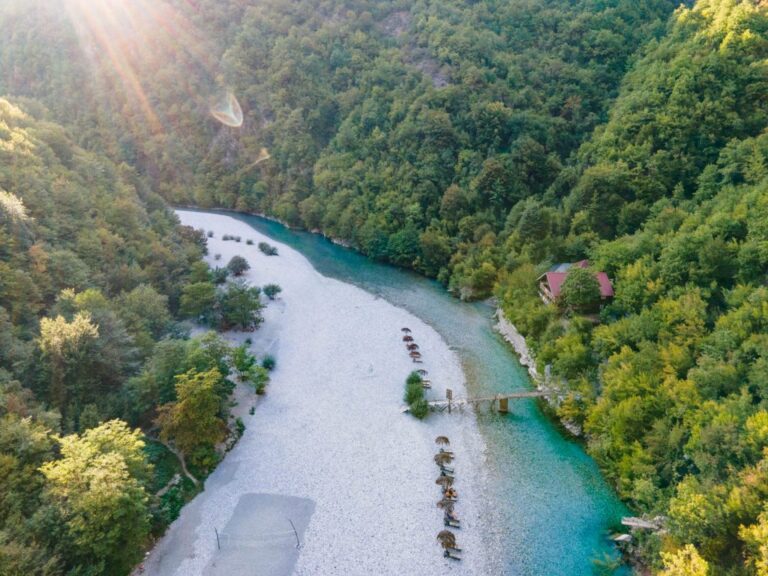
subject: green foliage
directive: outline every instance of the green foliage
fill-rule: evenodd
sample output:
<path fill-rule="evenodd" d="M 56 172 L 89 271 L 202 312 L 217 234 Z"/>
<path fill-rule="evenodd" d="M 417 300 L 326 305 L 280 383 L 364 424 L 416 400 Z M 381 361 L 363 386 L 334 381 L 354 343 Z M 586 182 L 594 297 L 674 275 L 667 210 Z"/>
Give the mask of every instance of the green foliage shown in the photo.
<path fill-rule="evenodd" d="M 599 304 L 601 295 L 598 281 L 591 270 L 574 266 L 570 268 L 562 285 L 561 293 L 558 299 L 561 306 L 566 309 L 579 312 L 587 312 L 596 310 Z"/>
<path fill-rule="evenodd" d="M 226 424 L 220 415 L 221 399 L 217 393 L 217 389 L 221 374 L 215 369 L 199 373 L 192 370 L 175 377 L 176 401 L 159 406 L 156 422 L 160 429 L 160 437 L 167 442 L 171 442 L 188 457 L 192 463 L 203 468 L 210 468 L 211 464 L 209 455 L 215 445 L 224 438 Z"/>
<path fill-rule="evenodd" d="M 250 265 L 246 259 L 238 255 L 232 257 L 226 267 L 233 276 L 242 276 L 246 271 L 250 269 Z"/>
<path fill-rule="evenodd" d="M 221 285 L 226 283 L 230 273 L 230 269 L 226 268 L 217 267 L 212 270 L 212 280 L 215 285 Z"/>
<path fill-rule="evenodd" d="M 234 281 L 226 284 L 224 288 L 217 291 L 217 311 L 219 319 L 219 328 L 225 330 L 230 329 L 253 330 L 259 326 L 263 320 L 261 313 L 263 306 L 260 299 L 260 289 L 249 285 L 243 281 Z"/>
<path fill-rule="evenodd" d="M 278 251 L 276 247 L 273 246 L 266 242 L 261 241 L 263 242 L 259 242 L 258 247 L 261 252 L 268 256 L 273 256 L 278 255 Z"/>
<path fill-rule="evenodd" d="M 262 367 L 269 371 L 273 371 L 276 366 L 276 359 L 271 355 L 265 355 L 261 362 Z"/>
<path fill-rule="evenodd" d="M 187 317 L 204 320 L 209 320 L 216 297 L 216 289 L 213 283 L 206 281 L 186 285 L 183 289 L 180 302 L 180 313 Z"/>
<path fill-rule="evenodd" d="M 422 420 L 427 416 L 429 411 L 429 407 L 427 402 L 425 398 L 421 398 L 413 402 L 410 406 L 410 413 L 418 419 Z"/>
<path fill-rule="evenodd" d="M 246 382 L 253 386 L 256 394 L 263 394 L 269 381 L 269 364 L 268 359 L 272 360 L 271 366 L 274 367 L 274 359 L 270 356 L 266 356 L 260 367 L 257 363 L 257 358 L 248 352 L 248 346 L 245 344 L 234 349 L 231 356 L 232 362 L 234 364 L 238 380 L 242 382 Z"/>
<path fill-rule="evenodd" d="M 142 484 L 149 476 L 140 430 L 132 431 L 121 421 L 112 421 L 88 431 L 81 436 L 71 435 L 60 439 L 62 458 L 47 463 L 40 468 L 46 480 L 45 497 L 50 501 L 63 524 L 65 538 L 61 545 L 70 568 L 85 564 L 92 574 L 127 574 L 142 555 L 142 547 L 149 532 L 148 497 Z"/>
<path fill-rule="evenodd" d="M 406 380 L 404 399 L 409 406 L 411 414 L 418 419 L 423 419 L 428 413 L 429 407 L 424 397 L 423 378 L 415 371 L 410 373 Z"/>
<path fill-rule="evenodd" d="M 268 284 L 264 286 L 263 285 L 262 290 L 267 297 L 271 300 L 274 300 L 281 291 L 282 293 L 282 288 L 276 284 Z"/>
<path fill-rule="evenodd" d="M 370 256 L 433 275 L 465 300 L 497 294 L 505 314 L 526 335 L 540 365 L 550 363 L 565 399 L 558 412 L 584 427 L 588 447 L 621 496 L 640 511 L 670 515 L 670 534 L 642 541 L 646 560 L 672 574 L 764 571 L 765 436 L 762 423 L 768 402 L 768 339 L 765 316 L 768 260 L 767 111 L 768 18 L 763 5 L 752 0 L 699 0 L 679 8 L 673 1 L 436 2 L 403 4 L 359 0 L 331 9 L 317 0 L 264 0 L 255 10 L 229 0 L 175 6 L 216 40 L 200 47 L 219 67 L 247 111 L 243 129 L 222 135 L 187 96 L 209 81 L 195 76 L 189 54 L 174 49 L 173 60 L 144 38 L 141 19 L 124 43 L 131 65 L 159 116 L 174 120 L 158 131 L 113 76 L 109 54 L 88 44 L 63 11 L 43 0 L 10 0 L 0 15 L 3 30 L 25 30 L 0 39 L 0 92 L 42 99 L 47 116 L 68 122 L 81 145 L 103 151 L 112 161 L 73 145 L 66 129 L 34 120 L 4 100 L 0 105 L 0 367 L 66 413 L 65 426 L 114 414 L 122 403 L 135 418 L 151 418 L 153 404 L 177 401 L 173 380 L 180 366 L 209 371 L 212 353 L 175 341 L 151 346 L 169 328 L 164 308 L 219 326 L 258 324 L 257 298 L 243 285 L 231 290 L 204 266 L 191 266 L 205 248 L 205 234 L 178 228 L 152 189 L 177 202 L 262 212 L 347 242 Z M 616 299 L 599 313 L 602 324 L 594 328 L 576 315 L 566 321 L 537 297 L 537 278 L 550 264 L 588 258 L 615 281 Z M 63 334 L 88 313 L 99 336 L 41 348 L 38 321 Z M 587 278 L 568 291 L 574 313 L 591 311 L 592 295 Z M 37 538 L 9 543 L 22 566 L 36 563 L 20 550 Z M 198 461 L 211 462 L 211 446 L 201 446 Z M 412 410 L 427 410 L 414 391 Z M 253 163 L 267 147 L 269 162 Z M 127 299 L 141 285 L 153 289 Z M 65 288 L 83 297 L 59 297 Z M 137 361 L 151 358 L 139 375 Z"/>

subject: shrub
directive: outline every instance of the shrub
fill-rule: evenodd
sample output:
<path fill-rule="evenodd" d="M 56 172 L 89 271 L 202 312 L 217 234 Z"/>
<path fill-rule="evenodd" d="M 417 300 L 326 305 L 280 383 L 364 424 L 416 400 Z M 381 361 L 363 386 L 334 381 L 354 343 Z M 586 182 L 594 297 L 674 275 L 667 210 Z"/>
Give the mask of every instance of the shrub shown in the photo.
<path fill-rule="evenodd" d="M 232 257 L 232 258 L 227 265 L 227 269 L 235 276 L 240 276 L 251 268 L 247 260 L 241 256 L 237 255 Z"/>
<path fill-rule="evenodd" d="M 207 233 L 207 237 L 209 238 L 213 238 L 214 236 L 214 232 L 212 231 L 208 231 Z"/>
<path fill-rule="evenodd" d="M 264 369 L 271 371 L 275 369 L 276 363 L 276 359 L 271 355 L 266 355 L 263 359 L 261 364 Z"/>
<path fill-rule="evenodd" d="M 420 419 L 422 419 L 428 414 L 429 406 L 424 396 L 423 379 L 416 371 L 410 373 L 406 380 L 405 394 L 404 397 L 405 401 L 409 406 L 411 414 Z"/>
<path fill-rule="evenodd" d="M 427 401 L 423 398 L 411 404 L 410 409 L 411 414 L 415 417 L 421 420 L 425 418 L 428 414 L 429 408 Z"/>
<path fill-rule="evenodd" d="M 214 258 L 217 262 L 218 261 L 221 259 L 221 254 L 215 254 Z"/>
<path fill-rule="evenodd" d="M 246 242 L 247 245 L 253 245 L 254 243 L 255 242 L 251 239 L 247 239 Z"/>
<path fill-rule="evenodd" d="M 222 240 L 224 241 L 228 241 L 232 239 L 232 236 L 228 235 L 229 234 L 225 234 L 222 236 Z"/>
<path fill-rule="evenodd" d="M 265 394 L 266 390 L 266 386 L 270 380 L 268 373 L 263 368 L 255 372 L 252 381 L 255 391 L 257 395 L 261 395 Z"/>
<path fill-rule="evenodd" d="M 263 287 L 263 292 L 270 300 L 274 300 L 277 295 L 283 290 L 279 285 L 272 283 L 273 284 L 268 284 Z"/>
<path fill-rule="evenodd" d="M 277 248 L 273 246 L 266 242 L 260 242 L 257 247 L 265 254 L 269 256 L 273 256 L 278 254 Z"/>
<path fill-rule="evenodd" d="M 236 433 L 238 437 L 242 437 L 246 427 L 242 419 L 243 418 L 237 417 L 235 422 L 236 432 Z"/>
<path fill-rule="evenodd" d="M 412 371 L 409 375 L 406 380 L 406 384 L 411 384 L 415 383 L 420 385 L 421 386 L 423 382 L 423 380 L 421 376 L 418 372 Z"/>
<path fill-rule="evenodd" d="M 230 272 L 227 268 L 215 267 L 212 272 L 212 279 L 215 285 L 219 285 L 224 284 L 227 280 Z"/>
<path fill-rule="evenodd" d="M 407 383 L 406 387 L 404 399 L 410 405 L 419 400 L 423 398 L 423 389 L 421 384 L 415 383 Z"/>
<path fill-rule="evenodd" d="M 239 243 L 240 241 L 241 243 L 241 238 L 240 236 L 237 236 L 233 237 L 234 241 Z"/>
<path fill-rule="evenodd" d="M 256 287 L 251 287 L 241 278 L 226 284 L 225 288 L 216 290 L 216 297 L 217 311 L 219 315 L 219 329 L 255 330 L 263 320 L 261 313 L 262 305 L 260 299 L 260 289 Z"/>

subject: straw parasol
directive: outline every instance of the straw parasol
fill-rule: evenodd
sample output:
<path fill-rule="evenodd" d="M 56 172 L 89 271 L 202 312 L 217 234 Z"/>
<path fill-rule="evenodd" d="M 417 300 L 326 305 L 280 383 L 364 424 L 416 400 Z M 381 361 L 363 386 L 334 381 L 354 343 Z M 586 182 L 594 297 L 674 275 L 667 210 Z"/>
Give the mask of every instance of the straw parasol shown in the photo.
<path fill-rule="evenodd" d="M 449 438 L 446 436 L 441 436 L 443 435 L 436 437 L 435 442 L 436 444 L 441 445 L 446 445 L 446 446 L 450 444 Z"/>
<path fill-rule="evenodd" d="M 441 545 L 444 549 L 455 548 L 456 546 L 456 537 L 451 531 L 447 530 L 443 530 L 437 534 L 437 539 Z"/>
<path fill-rule="evenodd" d="M 452 478 L 448 476 L 439 476 L 435 482 L 435 483 L 441 486 L 444 491 L 451 487 L 453 483 L 453 478 Z"/>
<path fill-rule="evenodd" d="M 450 453 L 446 452 L 440 452 L 435 455 L 434 458 L 435 463 L 439 466 L 442 466 L 451 462 L 454 457 Z"/>

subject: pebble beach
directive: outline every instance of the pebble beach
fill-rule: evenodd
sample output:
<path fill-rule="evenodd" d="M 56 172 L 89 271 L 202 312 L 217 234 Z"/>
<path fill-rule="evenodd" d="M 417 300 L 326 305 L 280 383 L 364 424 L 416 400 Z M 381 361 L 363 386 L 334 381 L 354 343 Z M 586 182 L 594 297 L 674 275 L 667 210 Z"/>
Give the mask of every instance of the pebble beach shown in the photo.
<path fill-rule="evenodd" d="M 245 434 L 206 482 L 205 490 L 186 507 L 145 561 L 145 574 L 160 576 L 189 576 L 213 574 L 327 575 L 500 574 L 501 548 L 484 535 L 496 532 L 487 504 L 483 501 L 486 448 L 472 413 L 431 414 L 423 422 L 401 412 L 405 378 L 413 369 L 425 368 L 432 383 L 426 399 L 443 399 L 449 387 L 456 398 L 465 395 L 464 376 L 458 358 L 436 331 L 413 315 L 357 287 L 320 275 L 301 254 L 260 234 L 246 224 L 226 215 L 178 210 L 182 223 L 214 233 L 208 241 L 208 264 L 223 266 L 236 254 L 245 257 L 252 267 L 244 276 L 252 285 L 279 284 L 283 292 L 265 308 L 265 324 L 254 333 L 227 335 L 236 341 L 251 337 L 253 353 L 274 355 L 278 362 L 265 396 L 259 398 L 253 415 L 244 415 Z M 435 506 L 442 494 L 435 482 L 439 472 L 433 460 L 438 434 L 450 437 L 459 500 L 455 508 L 463 526 L 455 532 L 464 557 L 461 562 L 445 559 L 435 536 L 443 527 L 443 512 Z M 423 364 L 413 364 L 402 341 L 401 327 L 410 328 L 423 356 Z M 264 240 L 278 247 L 278 256 L 265 256 L 256 246 Z M 241 242 L 223 241 L 224 234 L 241 236 Z"/>

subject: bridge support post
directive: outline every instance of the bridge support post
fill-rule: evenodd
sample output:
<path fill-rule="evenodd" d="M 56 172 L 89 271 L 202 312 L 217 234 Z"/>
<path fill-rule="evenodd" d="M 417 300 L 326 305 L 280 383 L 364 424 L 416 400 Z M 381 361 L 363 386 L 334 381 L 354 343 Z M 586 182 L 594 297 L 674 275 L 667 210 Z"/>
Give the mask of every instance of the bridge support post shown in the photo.
<path fill-rule="evenodd" d="M 509 399 L 507 398 L 501 398 L 500 397 L 499 402 L 498 412 L 501 413 L 505 414 L 509 412 L 509 406 L 508 408 Z"/>

